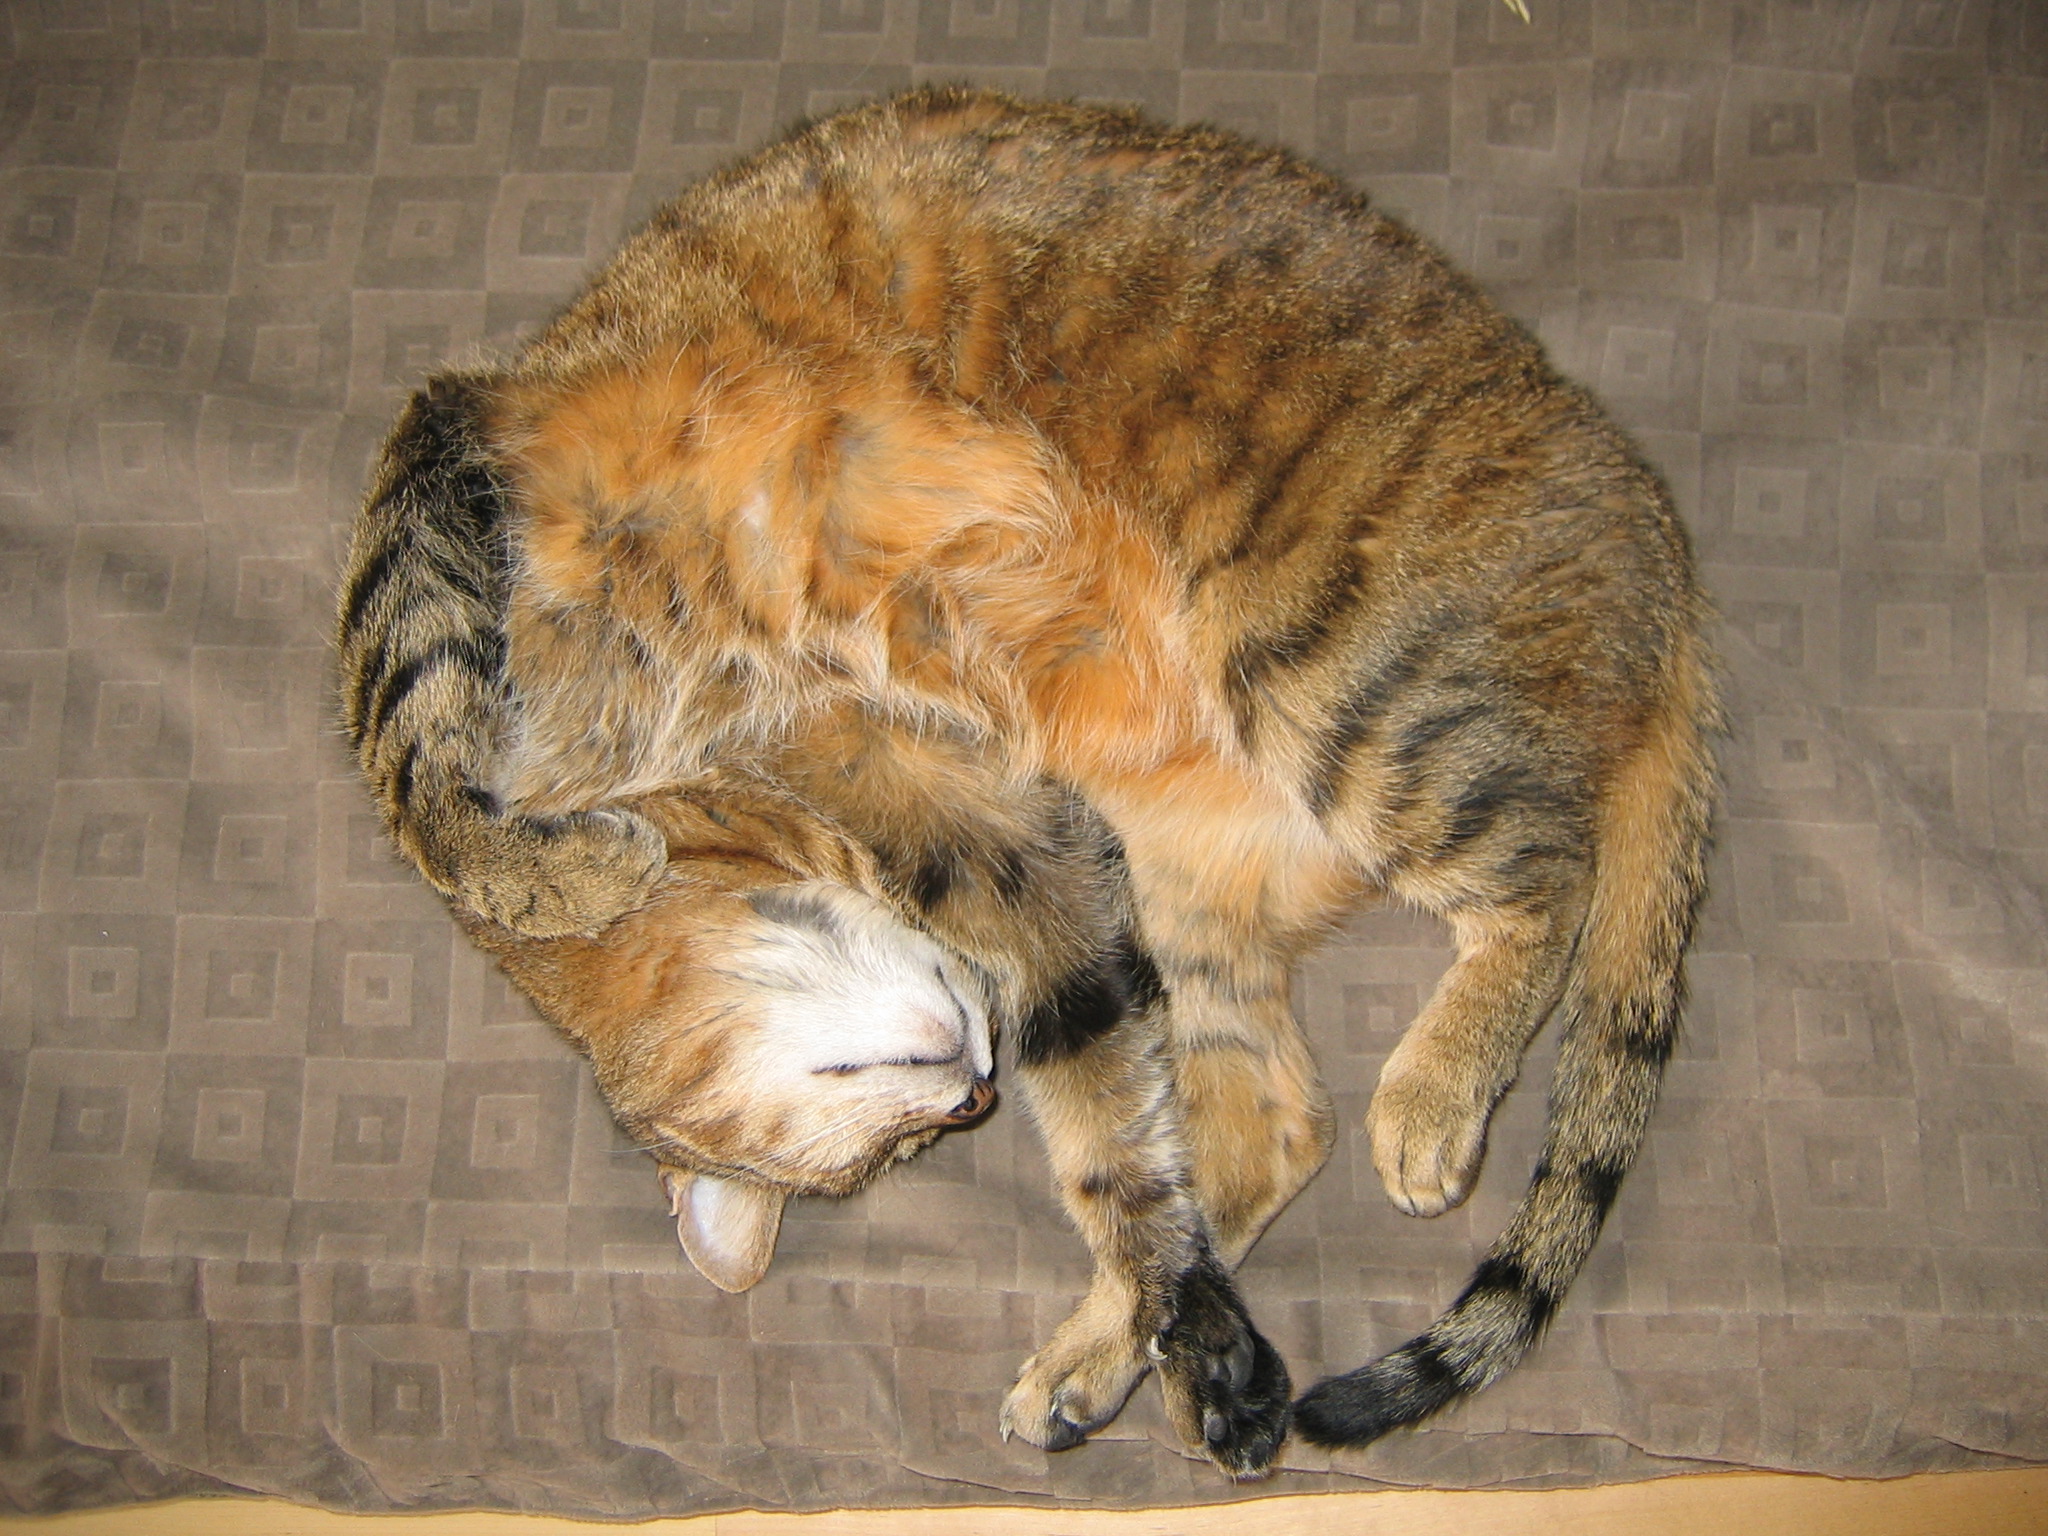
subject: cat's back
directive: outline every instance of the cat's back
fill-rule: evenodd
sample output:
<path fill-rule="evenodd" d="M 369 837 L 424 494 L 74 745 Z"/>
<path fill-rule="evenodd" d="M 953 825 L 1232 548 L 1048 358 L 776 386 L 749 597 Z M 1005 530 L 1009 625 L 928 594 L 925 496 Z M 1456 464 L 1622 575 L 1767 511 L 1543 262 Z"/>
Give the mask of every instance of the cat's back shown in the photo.
<path fill-rule="evenodd" d="M 1133 113 L 956 90 L 916 91 L 811 125 L 686 192 L 656 216 L 521 359 L 524 378 L 566 388 L 607 367 L 643 368 L 670 350 L 707 344 L 742 368 L 755 358 L 858 412 L 871 382 L 956 405 L 1050 445 L 1086 492 L 1145 525 L 1179 574 L 1204 670 L 1246 710 L 1276 672 L 1328 672 L 1303 684 L 1318 695 L 1342 686 L 1408 618 L 1514 635 L 1522 606 L 1543 640 L 1498 664 L 1545 692 L 1606 693 L 1625 716 L 1641 680 L 1698 620 L 1688 552 L 1661 485 L 1586 393 L 1558 378 L 1532 338 L 1426 244 L 1352 190 L 1297 157 L 1210 128 L 1164 126 Z M 1575 611 L 1566 629 L 1539 618 L 1563 600 Z"/>
<path fill-rule="evenodd" d="M 882 355 L 909 361 L 923 385 L 996 414 L 1021 413 L 1097 481 L 1142 506 L 1168 510 L 1199 547 L 1210 519 L 1196 502 L 1298 467 L 1310 446 L 1369 480 L 1407 471 L 1425 455 L 1445 469 L 1476 453 L 1497 461 L 1566 439 L 1611 454 L 1620 443 L 1588 400 L 1558 380 L 1533 339 L 1430 247 L 1353 190 L 1293 154 L 1203 126 L 1167 126 L 1133 112 L 954 89 L 911 92 L 815 123 L 688 190 L 658 213 L 525 355 L 525 374 L 559 376 L 716 333 L 749 332 L 763 350 L 835 367 Z"/>
<path fill-rule="evenodd" d="M 1525 367 L 1539 362 L 1534 345 L 1421 240 L 1371 208 L 1366 198 L 1292 154 L 1204 126 L 1168 126 L 1134 112 L 955 89 L 910 92 L 815 123 L 689 189 L 662 209 L 525 355 L 527 372 L 571 371 L 604 351 L 620 354 L 725 327 L 752 326 L 767 346 L 864 340 L 917 353 L 933 384 L 994 406 L 1021 403 L 1045 417 L 1086 413 L 1093 390 L 1158 397 L 1167 386 L 1247 396 L 1287 367 L 1318 358 L 1337 376 L 1416 377 L 1453 355 Z"/>

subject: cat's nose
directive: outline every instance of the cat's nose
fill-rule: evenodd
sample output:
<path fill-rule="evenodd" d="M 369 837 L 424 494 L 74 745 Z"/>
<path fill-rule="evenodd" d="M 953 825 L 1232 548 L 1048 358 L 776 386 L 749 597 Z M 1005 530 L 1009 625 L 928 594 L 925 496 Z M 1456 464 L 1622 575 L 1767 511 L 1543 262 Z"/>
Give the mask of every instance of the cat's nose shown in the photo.
<path fill-rule="evenodd" d="M 979 1078 L 975 1082 L 966 1099 L 953 1110 L 940 1118 L 939 1123 L 950 1126 L 963 1125 L 979 1118 L 993 1105 L 996 1095 L 994 1085 L 987 1078 Z"/>

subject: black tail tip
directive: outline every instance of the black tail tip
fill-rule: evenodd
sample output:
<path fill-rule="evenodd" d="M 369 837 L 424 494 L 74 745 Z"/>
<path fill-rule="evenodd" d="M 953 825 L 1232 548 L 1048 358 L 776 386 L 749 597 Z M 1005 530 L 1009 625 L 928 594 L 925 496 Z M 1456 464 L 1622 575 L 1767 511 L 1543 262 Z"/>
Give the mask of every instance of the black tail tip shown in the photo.
<path fill-rule="evenodd" d="M 1298 1399 L 1292 1410 L 1294 1432 L 1309 1443 L 1328 1448 L 1362 1447 L 1391 1431 L 1417 1422 L 1437 1412 L 1470 1389 L 1426 1335 L 1355 1371 L 1321 1380 Z"/>
<path fill-rule="evenodd" d="M 1292 1406 L 1292 1427 L 1296 1436 L 1312 1445 L 1333 1449 L 1362 1447 L 1409 1421 L 1391 1410 L 1381 1394 L 1358 1379 L 1363 1372 L 1327 1378 L 1309 1389 Z"/>

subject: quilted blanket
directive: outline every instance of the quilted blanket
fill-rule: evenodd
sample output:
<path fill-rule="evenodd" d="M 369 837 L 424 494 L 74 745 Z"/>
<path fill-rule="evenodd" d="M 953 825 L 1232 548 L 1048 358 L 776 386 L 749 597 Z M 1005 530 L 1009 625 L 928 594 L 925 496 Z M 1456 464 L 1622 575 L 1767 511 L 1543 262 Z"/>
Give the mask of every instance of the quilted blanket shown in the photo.
<path fill-rule="evenodd" d="M 522 1508 L 610 1518 L 753 1507 L 1073 1501 L 1166 1505 L 1353 1485 L 1535 1486 L 1737 1465 L 1859 1475 L 2048 1461 L 2048 339 L 2048 6 L 2029 0 L 1530 0 L 1530 23 L 1490 0 L 22 0 L 0 11 L 0 1500 L 23 1512 L 240 1488 L 343 1508 Z M 1721 612 L 1736 720 L 1686 1046 L 1597 1256 L 1537 1354 L 1514 1377 L 1420 1430 L 1338 1457 L 1293 1446 L 1270 1485 L 1234 1490 L 1178 1448 L 1149 1385 L 1095 1443 L 1054 1457 L 996 1438 L 996 1408 L 1015 1368 L 1080 1294 L 1086 1255 L 1054 1207 L 1036 1140 L 1014 1110 L 946 1141 L 857 1199 L 793 1205 L 770 1279 L 745 1297 L 717 1294 L 681 1260 L 649 1165 L 613 1131 L 583 1070 L 387 851 L 334 728 L 326 638 L 332 575 L 370 456 L 405 390 L 437 361 L 516 343 L 654 204 L 798 117 L 931 79 L 1122 102 L 1291 143 L 1439 241 L 1609 402 L 1675 484 Z M 1245 1265 L 1250 1301 L 1301 1381 L 1391 1347 L 1454 1296 L 1533 1162 L 1547 1060 L 1540 1049 L 1501 1119 L 1475 1200 L 1435 1222 L 1400 1217 L 1382 1196 L 1357 1130 L 1379 1062 L 1448 959 L 1433 923 L 1375 912 L 1305 965 L 1297 997 L 1344 1116 L 1336 1156 Z"/>

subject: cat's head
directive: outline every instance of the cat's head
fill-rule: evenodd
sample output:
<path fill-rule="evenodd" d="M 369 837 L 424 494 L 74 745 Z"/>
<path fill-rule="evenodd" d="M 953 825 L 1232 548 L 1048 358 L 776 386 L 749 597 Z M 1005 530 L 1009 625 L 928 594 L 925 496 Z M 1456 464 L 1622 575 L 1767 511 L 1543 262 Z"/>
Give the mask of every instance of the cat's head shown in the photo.
<path fill-rule="evenodd" d="M 771 1259 L 783 1204 L 791 1194 L 848 1194 L 952 1127 L 979 1118 L 992 1103 L 992 1032 L 984 987 L 972 968 L 869 895 L 829 881 L 806 881 L 739 892 L 673 888 L 594 939 L 514 945 L 486 941 L 545 1011 L 587 1051 L 615 1116 L 630 1138 L 657 1157 L 685 1251 L 704 1275 L 726 1290 L 743 1290 L 759 1279 Z"/>

